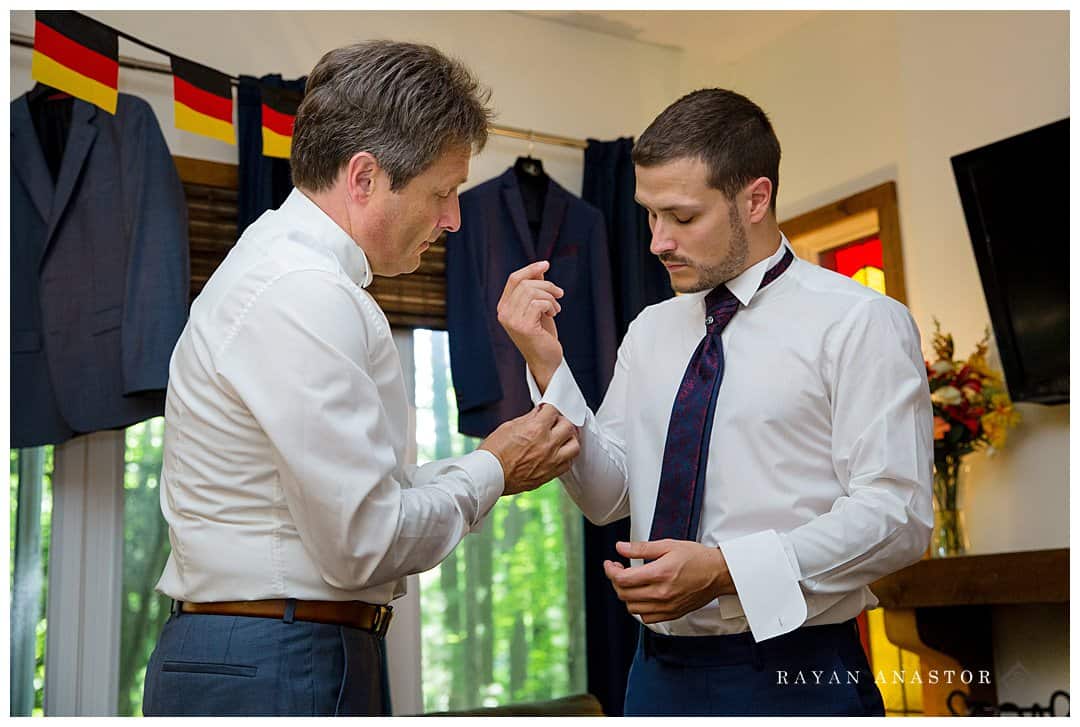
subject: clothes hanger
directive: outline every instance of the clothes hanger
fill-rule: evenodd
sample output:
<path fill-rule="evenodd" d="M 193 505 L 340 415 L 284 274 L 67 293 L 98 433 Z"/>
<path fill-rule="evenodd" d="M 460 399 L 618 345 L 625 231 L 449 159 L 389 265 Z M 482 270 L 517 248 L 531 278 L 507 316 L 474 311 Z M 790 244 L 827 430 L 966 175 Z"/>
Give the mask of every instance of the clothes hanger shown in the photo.
<path fill-rule="evenodd" d="M 533 157 L 534 143 L 534 133 L 531 129 L 529 132 L 529 145 L 526 157 L 518 157 L 514 165 L 514 170 L 520 180 L 537 180 L 546 179 L 547 175 L 543 167 L 542 161 Z"/>
<path fill-rule="evenodd" d="M 28 103 L 33 104 L 43 100 L 48 101 L 64 100 L 72 98 L 70 95 L 55 88 L 39 82 L 27 93 L 27 99 Z"/>

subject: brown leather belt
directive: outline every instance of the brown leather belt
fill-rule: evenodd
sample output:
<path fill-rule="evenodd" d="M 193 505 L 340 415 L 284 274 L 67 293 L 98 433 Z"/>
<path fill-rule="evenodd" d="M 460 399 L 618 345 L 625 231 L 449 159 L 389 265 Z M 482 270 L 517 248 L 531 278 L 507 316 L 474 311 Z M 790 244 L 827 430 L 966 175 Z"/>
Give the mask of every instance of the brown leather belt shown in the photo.
<path fill-rule="evenodd" d="M 317 601 L 295 600 L 295 609 L 291 617 L 296 620 L 347 626 L 367 631 L 380 638 L 385 636 L 392 618 L 392 607 L 370 604 L 358 601 Z M 270 600 L 197 603 L 183 602 L 179 609 L 185 613 L 243 616 L 281 619 L 285 618 L 289 601 L 285 599 Z"/>

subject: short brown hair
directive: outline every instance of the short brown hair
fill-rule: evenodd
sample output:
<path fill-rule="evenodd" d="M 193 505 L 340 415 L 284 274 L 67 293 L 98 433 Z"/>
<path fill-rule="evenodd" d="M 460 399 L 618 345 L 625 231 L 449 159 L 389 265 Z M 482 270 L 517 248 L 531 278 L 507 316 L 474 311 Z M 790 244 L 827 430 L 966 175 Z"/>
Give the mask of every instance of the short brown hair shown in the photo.
<path fill-rule="evenodd" d="M 369 151 L 389 175 L 392 190 L 398 190 L 427 168 L 449 147 L 468 144 L 475 152 L 483 148 L 492 114 L 487 105 L 491 95 L 463 64 L 428 45 L 380 40 L 362 42 L 330 51 L 321 58 L 308 77 L 305 94 L 296 115 L 291 150 L 291 166 L 293 185 L 317 192 L 332 186 L 344 164 L 357 152 Z"/>
<path fill-rule="evenodd" d="M 780 145 L 766 113 L 746 97 L 727 89 L 701 89 L 684 96 L 666 108 L 642 134 L 633 148 L 632 157 L 635 164 L 645 167 L 657 165 L 684 158 L 698 158 L 708 166 L 708 184 L 721 191 L 731 200 L 749 181 L 766 176 L 772 183 L 773 191 L 771 205 L 774 213 L 779 182 Z"/>

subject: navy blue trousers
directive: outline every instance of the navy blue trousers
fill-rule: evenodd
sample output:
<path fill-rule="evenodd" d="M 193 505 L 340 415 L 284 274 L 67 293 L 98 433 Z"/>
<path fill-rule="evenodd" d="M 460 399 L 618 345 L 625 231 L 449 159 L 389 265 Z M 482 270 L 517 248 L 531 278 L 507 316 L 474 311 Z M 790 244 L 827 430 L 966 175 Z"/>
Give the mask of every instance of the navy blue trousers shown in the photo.
<path fill-rule="evenodd" d="M 335 625 L 265 618 L 182 613 L 175 609 L 162 630 L 146 671 L 143 710 L 145 716 L 216 716 L 275 715 L 279 716 L 390 715 L 390 707 L 384 641 L 363 630 Z"/>
<path fill-rule="evenodd" d="M 841 624 L 804 627 L 756 644 L 749 632 L 724 636 L 663 636 L 642 627 L 636 653 L 628 679 L 624 714 L 631 716 L 884 716 L 884 704 L 860 643 L 855 619 Z"/>

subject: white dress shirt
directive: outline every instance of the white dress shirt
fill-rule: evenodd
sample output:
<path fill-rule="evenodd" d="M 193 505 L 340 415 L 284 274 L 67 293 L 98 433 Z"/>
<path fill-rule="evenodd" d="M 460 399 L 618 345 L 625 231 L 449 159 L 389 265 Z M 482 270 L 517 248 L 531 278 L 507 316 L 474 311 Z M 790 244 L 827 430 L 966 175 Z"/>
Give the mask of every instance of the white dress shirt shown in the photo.
<path fill-rule="evenodd" d="M 365 288 L 373 276 L 362 249 L 305 195 L 294 189 L 280 209 L 266 213 L 248 228 L 198 296 L 172 356 L 166 404 L 160 504 L 169 525 L 172 550 L 157 590 L 176 599 L 198 602 L 284 598 L 366 601 L 383 605 L 404 592 L 402 577 L 435 567 L 487 513 L 503 491 L 503 472 L 497 459 L 486 450 L 417 467 L 405 463 L 409 406 L 400 363 L 386 318 Z"/>
<path fill-rule="evenodd" d="M 742 305 L 722 333 L 725 363 L 712 429 L 698 542 L 722 550 L 737 591 L 679 619 L 649 626 L 657 632 L 676 635 L 726 634 L 751 630 L 757 642 L 808 625 L 843 622 L 878 602 L 866 585 L 917 560 L 925 550 L 932 525 L 932 411 L 918 331 L 905 306 L 845 277 L 796 258 L 784 274 L 759 291 L 765 273 L 789 247 L 785 238 L 773 256 L 751 267 L 727 284 Z M 605 524 L 630 515 L 633 540 L 649 540 L 668 426 L 675 396 L 691 356 L 705 333 L 705 292 L 679 296 L 645 309 L 631 325 L 620 347 L 612 382 L 596 415 L 589 410 L 564 360 L 542 397 L 530 372 L 526 373 L 534 400 L 552 404 L 581 429 L 581 453 L 562 482 L 590 522 Z"/>

